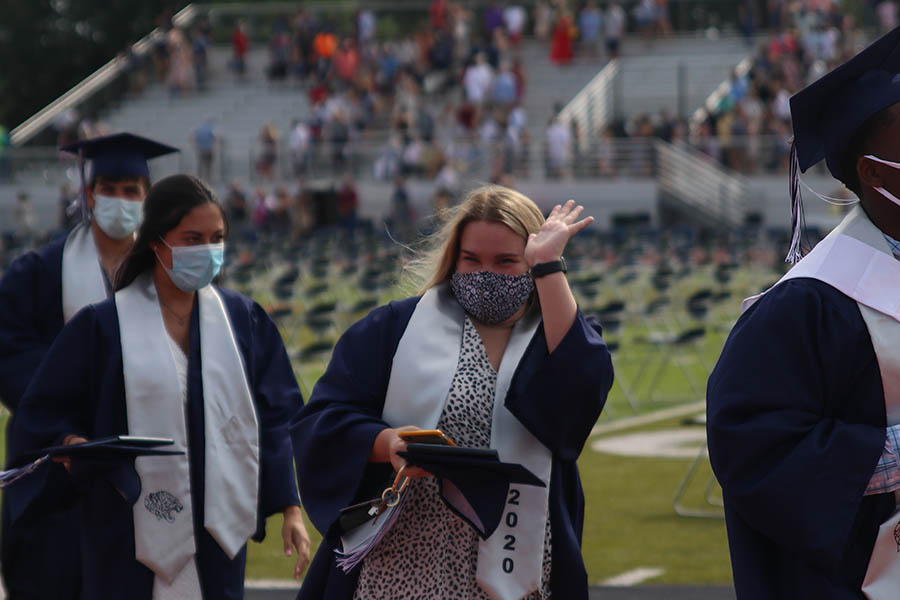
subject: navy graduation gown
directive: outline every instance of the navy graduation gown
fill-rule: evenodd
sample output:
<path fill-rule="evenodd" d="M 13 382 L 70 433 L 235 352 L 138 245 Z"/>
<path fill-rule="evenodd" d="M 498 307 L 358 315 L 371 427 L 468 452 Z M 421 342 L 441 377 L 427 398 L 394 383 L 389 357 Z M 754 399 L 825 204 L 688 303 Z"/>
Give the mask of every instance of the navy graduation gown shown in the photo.
<path fill-rule="evenodd" d="M 335 565 L 333 550 L 340 541 L 336 523 L 341 507 L 379 495 L 390 475 L 390 464 L 368 464 L 369 455 L 377 434 L 388 425 L 381 418 L 393 357 L 419 298 L 411 298 L 376 309 L 349 329 L 339 340 L 326 373 L 318 380 L 309 402 L 291 428 L 301 494 L 309 517 L 325 538 L 314 559 L 297 598 L 302 599 L 350 599 L 355 591 L 358 569 L 346 575 Z M 514 375 L 504 405 L 553 453 L 549 506 L 553 540 L 551 586 L 555 597 L 570 599 L 587 598 L 588 581 L 580 549 L 584 509 L 584 499 L 576 461 L 605 402 L 613 377 L 611 361 L 597 324 L 580 315 L 553 354 L 548 354 L 543 327 L 539 327 Z"/>
<path fill-rule="evenodd" d="M 25 254 L 14 261 L 0 279 L 0 400 L 14 415 L 27 386 L 53 341 L 64 325 L 62 302 L 62 255 L 66 237 L 62 237 L 41 249 Z"/>
<path fill-rule="evenodd" d="M 738 321 L 709 380 L 707 393 L 709 454 L 714 471 L 723 488 L 726 519 L 736 591 L 740 599 L 777 598 L 863 599 L 861 586 L 879 526 L 894 509 L 894 494 L 863 496 L 883 449 L 886 433 L 884 394 L 878 366 L 869 334 L 856 302 L 823 282 L 811 279 L 794 279 L 778 285 L 755 304 Z"/>
<path fill-rule="evenodd" d="M 2 568 L 6 587 L 13 597 L 30 598 L 52 597 L 61 599 L 77 597 L 80 573 L 79 524 L 74 507 L 75 494 L 61 465 L 54 465 L 44 494 L 34 500 L 26 512 L 13 523 L 8 507 L 20 490 L 14 486 L 5 490 L 2 512 Z M 15 428 L 19 402 L 50 346 L 64 325 L 62 302 L 62 257 L 66 235 L 49 244 L 16 259 L 0 278 L 0 400 L 12 413 L 7 425 L 7 442 Z M 61 555 L 69 557 L 56 565 L 53 577 L 47 577 L 43 566 L 48 555 Z"/>
<path fill-rule="evenodd" d="M 73 432 L 89 439 L 128 433 L 119 328 L 114 298 L 81 310 L 67 325 L 52 346 L 20 405 L 19 424 L 11 444 L 16 454 L 59 442 Z M 279 332 L 264 310 L 250 299 L 229 290 L 220 289 L 248 375 L 248 381 L 256 407 L 260 429 L 260 521 L 255 539 L 263 539 L 265 518 L 287 506 L 299 504 L 288 425 L 302 405 L 301 395 Z M 152 598 L 153 572 L 135 560 L 132 506 L 135 496 L 126 501 L 120 491 L 122 482 L 135 481 L 134 465 L 126 465 L 126 474 L 119 468 L 79 480 L 84 529 L 82 541 L 84 594 L 86 598 Z M 197 562 L 204 597 L 209 599 L 242 598 L 246 547 L 231 561 L 204 528 L 204 423 L 198 311 L 194 309 L 191 325 L 191 344 L 189 360 L 187 420 Z M 41 482 L 40 472 L 22 480 L 24 489 L 34 493 Z"/>

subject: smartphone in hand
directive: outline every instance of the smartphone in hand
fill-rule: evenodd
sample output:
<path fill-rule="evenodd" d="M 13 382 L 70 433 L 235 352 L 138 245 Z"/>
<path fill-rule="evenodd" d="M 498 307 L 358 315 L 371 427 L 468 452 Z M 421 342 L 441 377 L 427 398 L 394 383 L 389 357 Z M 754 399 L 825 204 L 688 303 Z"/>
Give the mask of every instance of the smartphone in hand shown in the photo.
<path fill-rule="evenodd" d="M 439 430 L 414 430 L 412 431 L 403 431 L 398 433 L 399 437 L 408 443 L 429 444 L 456 446 L 455 442 Z"/>

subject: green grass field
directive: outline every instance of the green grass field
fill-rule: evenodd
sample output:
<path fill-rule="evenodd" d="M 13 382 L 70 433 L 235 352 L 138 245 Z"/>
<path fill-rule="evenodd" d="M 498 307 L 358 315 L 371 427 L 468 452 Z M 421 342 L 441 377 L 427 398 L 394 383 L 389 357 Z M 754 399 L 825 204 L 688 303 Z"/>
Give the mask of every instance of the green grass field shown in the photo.
<path fill-rule="evenodd" d="M 678 487 L 690 466 L 691 460 L 666 458 L 626 458 L 603 454 L 586 449 L 579 462 L 586 501 L 583 553 L 591 583 L 598 583 L 612 576 L 641 567 L 657 567 L 665 570 L 653 583 L 723 584 L 731 582 L 731 570 L 723 519 L 690 518 L 678 516 L 673 509 L 673 501 Z M 703 492 L 711 472 L 706 462 L 691 486 L 685 501 L 690 507 L 707 508 Z M 681 427 L 676 420 L 648 427 Z"/>

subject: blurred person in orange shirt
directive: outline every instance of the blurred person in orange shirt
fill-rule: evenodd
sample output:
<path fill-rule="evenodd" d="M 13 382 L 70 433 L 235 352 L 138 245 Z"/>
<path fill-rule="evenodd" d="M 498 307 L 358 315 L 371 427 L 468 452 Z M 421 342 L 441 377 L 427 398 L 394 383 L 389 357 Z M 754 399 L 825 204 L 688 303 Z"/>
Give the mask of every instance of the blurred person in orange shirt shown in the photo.
<path fill-rule="evenodd" d="M 338 42 L 336 35 L 330 32 L 322 31 L 315 36 L 313 43 L 313 47 L 317 55 L 323 59 L 330 60 L 334 55 L 337 48 Z"/>

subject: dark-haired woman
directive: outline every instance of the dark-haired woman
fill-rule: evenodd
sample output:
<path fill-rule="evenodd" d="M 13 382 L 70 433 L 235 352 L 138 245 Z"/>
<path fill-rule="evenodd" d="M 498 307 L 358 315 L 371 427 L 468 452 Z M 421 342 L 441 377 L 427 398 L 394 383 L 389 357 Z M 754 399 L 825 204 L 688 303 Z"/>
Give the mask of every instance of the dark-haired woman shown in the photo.
<path fill-rule="evenodd" d="M 73 458 L 70 469 L 83 493 L 83 597 L 148 599 L 181 598 L 242 598 L 247 538 L 261 539 L 268 515 L 284 512 L 283 536 L 287 555 L 297 551 L 296 577 L 308 563 L 309 541 L 300 513 L 287 422 L 302 406 L 302 399 L 278 330 L 261 307 L 240 294 L 210 285 L 222 264 L 228 222 L 214 193 L 194 176 L 176 175 L 153 185 L 144 204 L 144 218 L 135 243 L 118 274 L 115 297 L 83 309 L 65 327 L 50 350 L 19 408 L 20 432 L 11 442 L 14 454 L 54 444 L 69 444 L 121 434 L 170 437 L 185 455 L 138 458 L 134 463 L 84 464 Z"/>

